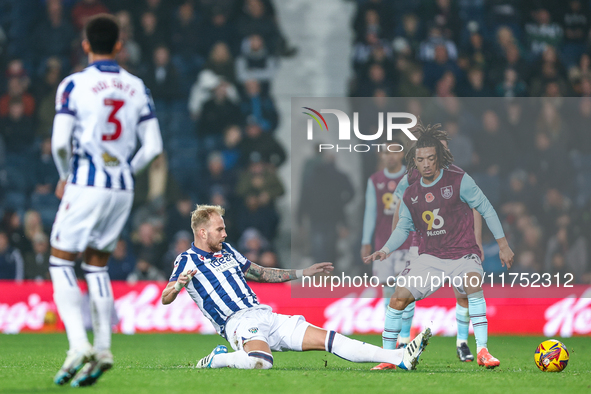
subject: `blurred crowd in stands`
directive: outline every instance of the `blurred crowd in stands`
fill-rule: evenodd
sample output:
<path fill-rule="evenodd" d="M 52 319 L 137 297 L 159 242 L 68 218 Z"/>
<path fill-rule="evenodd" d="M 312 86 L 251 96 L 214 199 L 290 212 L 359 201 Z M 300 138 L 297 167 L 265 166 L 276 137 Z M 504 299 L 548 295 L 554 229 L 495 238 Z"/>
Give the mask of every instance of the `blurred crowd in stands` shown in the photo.
<path fill-rule="evenodd" d="M 445 108 L 445 117 L 436 119 L 451 136 L 450 148 L 455 157 L 455 163 L 470 173 L 488 197 L 502 219 L 509 242 L 516 254 L 513 272 L 542 273 L 573 273 L 576 282 L 591 283 L 590 247 L 591 241 L 591 2 L 587 0 L 546 1 L 542 0 L 414 0 L 404 1 L 382 0 L 358 0 L 357 11 L 352 24 L 355 34 L 353 49 L 354 77 L 350 84 L 350 95 L 357 97 L 437 97 Z M 500 266 L 494 242 L 487 233 L 485 272 L 499 271 Z M 471 102 L 485 109 L 470 119 L 466 116 L 466 106 Z M 458 101 L 454 97 L 498 97 L 487 102 L 462 99 Z M 375 168 L 366 168 L 367 177 Z M 520 99 L 525 97 L 542 97 L 542 99 Z"/>
<path fill-rule="evenodd" d="M 148 170 L 136 177 L 134 209 L 109 265 L 112 280 L 168 279 L 176 255 L 187 249 L 192 241 L 190 213 L 196 203 L 211 203 L 225 206 L 229 239 L 251 260 L 270 267 L 278 264 L 273 245 L 279 219 L 274 201 L 285 192 L 276 170 L 286 160 L 286 152 L 273 135 L 280 121 L 270 90 L 281 57 L 292 57 L 297 51 L 284 37 L 271 0 L 0 0 L 0 160 L 0 279 L 48 279 L 49 236 L 59 202 L 53 193 L 59 177 L 51 155 L 51 137 L 56 88 L 64 77 L 87 66 L 87 59 L 81 48 L 82 30 L 86 20 L 93 15 L 105 12 L 114 13 L 120 24 L 123 49 L 116 58 L 120 65 L 143 80 L 152 93 L 164 140 L 165 154 L 154 162 Z"/>
<path fill-rule="evenodd" d="M 135 209 L 109 264 L 112 280 L 166 279 L 175 255 L 187 249 L 192 239 L 188 220 L 195 203 L 212 203 L 226 206 L 229 238 L 251 260 L 267 266 L 279 265 L 273 246 L 280 217 L 274 202 L 285 190 L 276 170 L 286 160 L 286 152 L 274 135 L 280 119 L 270 91 L 280 58 L 292 56 L 298 51 L 285 40 L 272 0 L 0 0 L 0 127 L 0 278 L 39 279 L 47 278 L 48 236 L 59 202 L 53 194 L 58 177 L 51 155 L 51 135 L 56 87 L 63 77 L 88 65 L 80 46 L 82 26 L 88 17 L 104 11 L 117 15 L 124 45 L 116 60 L 126 69 L 143 78 L 153 95 L 167 153 L 136 179 Z M 457 164 L 472 174 L 500 214 L 516 257 L 515 272 L 575 273 L 576 281 L 590 283 L 591 207 L 591 98 L 590 1 L 492 0 L 358 0 L 352 26 L 354 33 L 352 56 L 354 75 L 349 88 L 352 97 L 442 97 L 454 105 L 453 97 L 500 97 L 505 104 L 483 112 L 476 123 L 466 123 L 460 106 L 448 109 L 443 125 L 453 139 L 449 145 Z M 486 272 L 495 271 L 495 244 L 485 232 Z M 323 174 L 345 190 L 351 187 L 328 169 L 307 179 L 320 185 Z M 548 97 L 552 104 L 527 105 L 520 97 Z M 339 236 L 318 225 L 316 239 Z M 569 96 L 581 97 L 575 106 L 566 104 Z M 525 119 L 535 119 L 535 124 L 522 125 Z M 341 203 L 351 201 L 348 191 Z M 325 243 L 317 242 L 320 253 Z"/>

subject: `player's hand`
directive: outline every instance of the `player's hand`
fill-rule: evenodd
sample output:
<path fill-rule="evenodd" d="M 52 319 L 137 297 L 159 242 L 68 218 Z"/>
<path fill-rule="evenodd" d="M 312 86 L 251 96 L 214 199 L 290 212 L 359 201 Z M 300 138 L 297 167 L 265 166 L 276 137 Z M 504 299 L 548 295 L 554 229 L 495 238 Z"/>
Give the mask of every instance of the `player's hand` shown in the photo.
<path fill-rule="evenodd" d="M 363 244 L 361 248 L 361 258 L 364 259 L 365 257 L 370 255 L 371 253 L 372 248 L 370 244 Z M 369 263 L 364 261 L 364 263 L 367 264 Z"/>
<path fill-rule="evenodd" d="M 363 258 L 364 263 L 367 264 L 368 264 L 378 259 L 381 261 L 385 259 L 387 257 L 386 253 L 380 250 L 379 250 L 368 256 Z"/>
<path fill-rule="evenodd" d="M 328 274 L 334 270 L 334 266 L 329 262 L 324 262 L 322 263 L 318 263 L 311 266 L 303 270 L 303 275 L 306 276 L 312 276 L 318 273 L 324 273 Z"/>
<path fill-rule="evenodd" d="M 59 180 L 56 186 L 55 194 L 57 198 L 61 200 L 63 196 L 65 190 L 66 182 L 68 181 L 64 180 Z"/>
<path fill-rule="evenodd" d="M 196 268 L 195 270 L 189 271 L 185 273 L 181 273 L 177 281 L 179 283 L 184 287 L 185 285 L 189 283 L 192 278 L 197 272 Z"/>
<path fill-rule="evenodd" d="M 504 247 L 500 248 L 499 254 L 500 260 L 501 258 L 502 266 L 507 266 L 507 269 L 510 269 L 513 263 L 514 257 L 514 253 L 509 246 Z"/>

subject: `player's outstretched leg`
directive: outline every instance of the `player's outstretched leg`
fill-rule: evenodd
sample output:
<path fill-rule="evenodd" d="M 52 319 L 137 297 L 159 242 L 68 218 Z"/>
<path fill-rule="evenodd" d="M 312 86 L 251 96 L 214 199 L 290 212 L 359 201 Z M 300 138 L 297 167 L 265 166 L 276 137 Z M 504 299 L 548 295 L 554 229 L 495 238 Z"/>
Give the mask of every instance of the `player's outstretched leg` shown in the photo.
<path fill-rule="evenodd" d="M 488 325 L 486 315 L 486 304 L 482 289 L 481 291 L 468 295 L 469 308 L 469 312 L 472 322 L 477 345 L 477 361 L 479 366 L 484 366 L 490 369 L 494 368 L 500 365 L 500 361 L 491 355 L 487 349 L 488 329 Z"/>
<path fill-rule="evenodd" d="M 469 348 L 468 344 L 469 328 L 469 324 L 470 320 L 469 311 L 468 307 L 461 306 L 459 302 L 463 302 L 467 303 L 467 298 L 459 299 L 456 305 L 457 336 L 457 355 L 460 361 L 465 362 L 471 362 L 475 359 Z"/>
<path fill-rule="evenodd" d="M 351 339 L 333 331 L 329 331 L 326 336 L 325 343 L 325 350 L 351 362 L 377 362 L 393 364 L 402 369 L 407 370 L 414 370 L 425 347 L 426 347 L 431 336 L 431 330 L 427 328 L 411 341 L 405 349 L 385 349 L 359 341 Z M 318 331 L 319 329 L 314 327 Z"/>
<path fill-rule="evenodd" d="M 197 362 L 196 368 L 222 368 L 227 367 L 241 369 L 270 369 L 273 365 L 273 357 L 270 352 L 258 350 L 247 352 L 244 350 L 240 350 L 235 352 L 229 353 L 227 347 L 223 345 L 218 345 L 210 354 Z"/>
<path fill-rule="evenodd" d="M 51 256 L 49 269 L 53 285 L 54 294 L 54 299 L 60 316 L 65 326 L 69 343 L 69 350 L 65 362 L 57 373 L 54 378 L 54 383 L 62 385 L 68 382 L 83 366 L 90 358 L 92 354 L 92 349 L 87 337 L 83 322 L 81 306 L 82 302 L 82 296 L 78 286 L 74 270 L 74 262 L 53 256 Z"/>

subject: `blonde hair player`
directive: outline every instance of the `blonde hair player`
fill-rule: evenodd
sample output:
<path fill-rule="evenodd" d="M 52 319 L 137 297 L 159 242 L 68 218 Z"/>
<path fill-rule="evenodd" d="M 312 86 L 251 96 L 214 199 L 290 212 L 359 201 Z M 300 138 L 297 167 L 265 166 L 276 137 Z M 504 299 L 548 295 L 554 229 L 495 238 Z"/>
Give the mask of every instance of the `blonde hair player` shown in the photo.
<path fill-rule="evenodd" d="M 173 303 L 183 287 L 203 313 L 211 322 L 219 335 L 228 341 L 234 352 L 228 352 L 226 345 L 219 345 L 208 355 L 197 362 L 196 368 L 220 368 L 227 367 L 243 369 L 270 369 L 274 363 L 273 351 L 303 351 L 314 350 L 327 351 L 351 362 L 389 362 L 403 369 L 415 369 L 421 354 L 431 335 L 430 329 L 426 329 L 417 336 L 406 349 L 389 350 L 348 338 L 334 331 L 328 331 L 312 325 L 299 315 L 291 316 L 274 313 L 270 307 L 259 303 L 256 296 L 246 281 L 248 279 L 260 282 L 284 282 L 319 273 L 330 273 L 333 269 L 332 263 L 319 263 L 302 270 L 265 268 L 249 261 L 225 241 L 227 235 L 223 217 L 224 209 L 219 206 L 198 205 L 191 218 L 194 241 L 190 249 L 180 254 L 175 261 L 174 268 L 170 281 L 162 293 L 162 304 Z"/>

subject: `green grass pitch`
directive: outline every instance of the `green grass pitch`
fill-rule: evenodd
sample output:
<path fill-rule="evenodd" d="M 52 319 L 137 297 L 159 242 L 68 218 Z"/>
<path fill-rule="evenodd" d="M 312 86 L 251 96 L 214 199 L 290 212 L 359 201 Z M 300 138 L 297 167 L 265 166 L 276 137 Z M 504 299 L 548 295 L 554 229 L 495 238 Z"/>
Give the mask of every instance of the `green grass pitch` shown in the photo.
<path fill-rule="evenodd" d="M 103 376 L 94 387 L 86 388 L 57 387 L 51 381 L 64 359 L 67 342 L 65 334 L 22 334 L 18 335 L 0 335 L 0 393 L 60 393 L 80 390 L 95 393 L 275 393 L 359 393 L 370 394 L 387 392 L 434 393 L 455 393 L 459 392 L 482 393 L 591 393 L 591 339 L 580 337 L 563 339 L 570 352 L 569 366 L 562 373 L 541 373 L 533 363 L 533 354 L 537 345 L 546 338 L 499 336 L 489 338 L 489 347 L 493 355 L 501 360 L 501 366 L 494 370 L 486 370 L 477 366 L 476 362 L 460 363 L 455 356 L 455 338 L 433 337 L 422 356 L 417 371 L 369 371 L 373 364 L 353 364 L 325 352 L 287 353 L 275 353 L 274 369 L 268 370 L 197 370 L 193 368 L 197 360 L 207 354 L 218 344 L 227 344 L 220 337 L 188 334 L 143 334 L 131 336 L 114 335 L 112 348 L 115 358 L 115 367 Z M 355 338 L 374 344 L 380 344 L 380 337 L 374 335 Z M 470 348 L 475 351 L 474 340 L 471 336 Z"/>

